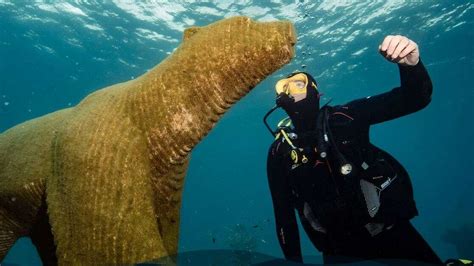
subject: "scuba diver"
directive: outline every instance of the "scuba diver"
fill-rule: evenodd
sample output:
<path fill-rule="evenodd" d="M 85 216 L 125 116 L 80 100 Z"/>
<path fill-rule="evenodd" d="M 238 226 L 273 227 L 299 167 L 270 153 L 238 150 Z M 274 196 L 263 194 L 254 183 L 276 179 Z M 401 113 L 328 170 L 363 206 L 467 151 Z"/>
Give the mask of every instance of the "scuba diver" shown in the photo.
<path fill-rule="evenodd" d="M 274 210 L 278 240 L 287 260 L 302 262 L 298 229 L 294 209 L 298 213 L 302 226 L 314 246 L 323 253 L 324 263 L 341 263 L 380 259 L 396 259 L 438 264 L 443 262 L 412 225 L 409 220 L 418 215 L 409 175 L 402 165 L 388 153 L 373 145 L 369 139 L 369 126 L 410 114 L 425 108 L 431 102 L 432 84 L 429 76 L 419 57 L 418 45 L 407 37 L 388 35 L 379 46 L 379 51 L 389 62 L 398 63 L 401 85 L 393 90 L 377 95 L 355 100 L 342 105 L 320 107 L 320 95 L 317 83 L 310 74 L 303 72 L 294 73 L 276 83 L 277 105 L 265 115 L 264 122 L 275 138 L 269 150 L 267 162 L 267 172 Z M 276 131 L 271 130 L 266 121 L 268 116 L 280 106 L 290 116 L 280 122 Z"/>

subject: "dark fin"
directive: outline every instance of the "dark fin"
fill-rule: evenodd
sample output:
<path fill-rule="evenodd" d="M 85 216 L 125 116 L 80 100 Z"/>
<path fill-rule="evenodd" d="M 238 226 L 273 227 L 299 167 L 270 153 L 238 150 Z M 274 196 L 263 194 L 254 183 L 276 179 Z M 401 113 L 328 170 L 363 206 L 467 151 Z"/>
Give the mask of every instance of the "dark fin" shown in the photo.
<path fill-rule="evenodd" d="M 57 265 L 58 263 L 56 252 L 56 246 L 54 242 L 54 238 L 52 232 L 51 226 L 49 222 L 49 218 L 47 214 L 47 208 L 45 199 L 44 198 L 38 212 L 37 220 L 31 229 L 29 235 L 32 241 L 35 246 L 42 261 L 43 265 Z"/>

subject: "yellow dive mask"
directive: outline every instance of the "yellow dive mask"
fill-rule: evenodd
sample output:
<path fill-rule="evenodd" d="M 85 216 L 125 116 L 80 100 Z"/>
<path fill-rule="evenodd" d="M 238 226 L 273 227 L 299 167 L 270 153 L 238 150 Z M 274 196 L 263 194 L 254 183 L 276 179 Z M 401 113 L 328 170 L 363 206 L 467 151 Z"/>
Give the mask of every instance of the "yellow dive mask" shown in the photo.
<path fill-rule="evenodd" d="M 303 73 L 299 73 L 288 78 L 282 79 L 276 83 L 275 88 L 277 95 L 284 93 L 294 98 L 296 102 L 305 98 L 306 98 L 308 82 L 308 77 Z"/>

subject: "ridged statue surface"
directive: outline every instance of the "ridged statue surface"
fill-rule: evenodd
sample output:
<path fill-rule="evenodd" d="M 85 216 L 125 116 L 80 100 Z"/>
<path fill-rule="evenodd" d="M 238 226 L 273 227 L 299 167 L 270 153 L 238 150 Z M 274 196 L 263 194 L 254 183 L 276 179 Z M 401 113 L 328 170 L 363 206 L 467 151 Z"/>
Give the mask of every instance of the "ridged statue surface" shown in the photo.
<path fill-rule="evenodd" d="M 18 125 L 0 134 L 0 262 L 19 237 L 30 236 L 44 263 L 64 265 L 88 265 L 133 264 L 173 255 L 177 253 L 181 200 L 185 174 L 192 149 L 212 128 L 226 110 L 264 79 L 290 61 L 294 54 L 295 34 L 293 25 L 288 21 L 257 22 L 245 17 L 232 17 L 201 27 L 185 29 L 182 43 L 168 58 L 138 78 L 101 89 L 89 95 L 74 107 L 60 110 Z"/>

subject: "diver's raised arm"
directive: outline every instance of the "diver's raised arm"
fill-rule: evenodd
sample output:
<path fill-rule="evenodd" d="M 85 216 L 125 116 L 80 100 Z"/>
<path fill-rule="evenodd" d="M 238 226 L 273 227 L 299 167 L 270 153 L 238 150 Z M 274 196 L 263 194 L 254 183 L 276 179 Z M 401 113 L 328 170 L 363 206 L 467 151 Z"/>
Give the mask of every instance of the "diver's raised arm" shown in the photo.
<path fill-rule="evenodd" d="M 397 64 L 399 68 L 401 84 L 400 86 L 384 93 L 352 101 L 345 105 L 362 121 L 371 125 L 393 119 L 410 114 L 422 109 L 429 104 L 431 100 L 432 88 L 431 80 L 421 60 L 418 45 L 413 41 L 403 36 L 392 36 L 388 35 L 379 46 L 379 53 L 389 61 Z"/>

